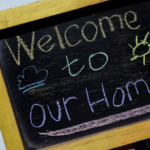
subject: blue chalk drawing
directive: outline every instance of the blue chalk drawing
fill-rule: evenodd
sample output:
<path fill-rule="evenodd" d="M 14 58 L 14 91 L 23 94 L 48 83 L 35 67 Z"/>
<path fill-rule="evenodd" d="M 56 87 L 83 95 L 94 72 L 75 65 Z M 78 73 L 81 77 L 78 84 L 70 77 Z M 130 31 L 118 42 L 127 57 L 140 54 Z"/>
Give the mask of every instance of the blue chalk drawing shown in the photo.
<path fill-rule="evenodd" d="M 45 69 L 37 70 L 38 69 L 34 66 L 28 66 L 30 67 L 26 67 L 24 70 L 23 68 L 22 75 L 18 75 L 17 79 L 19 83 L 18 86 L 18 90 L 24 90 L 23 93 L 24 93 L 32 89 L 34 89 L 41 86 L 44 86 L 46 84 L 44 82 L 46 81 L 48 74 L 48 70 Z M 22 80 L 18 79 L 21 77 L 23 80 L 25 78 L 24 74 L 25 70 L 29 69 L 27 68 L 34 68 L 37 75 L 40 71 L 45 71 L 46 75 L 44 79 L 40 81 L 32 83 L 22 87 L 20 87 Z"/>

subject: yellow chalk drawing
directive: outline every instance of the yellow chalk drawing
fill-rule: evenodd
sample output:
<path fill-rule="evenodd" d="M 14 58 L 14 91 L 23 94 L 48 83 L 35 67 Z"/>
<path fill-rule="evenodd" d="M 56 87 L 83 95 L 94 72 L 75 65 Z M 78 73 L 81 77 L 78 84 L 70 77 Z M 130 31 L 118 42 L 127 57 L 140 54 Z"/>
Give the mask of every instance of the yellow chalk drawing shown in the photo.
<path fill-rule="evenodd" d="M 129 44 L 128 45 L 132 48 L 133 52 L 132 50 L 133 56 L 133 58 L 132 56 L 131 61 L 133 61 L 140 57 L 143 57 L 143 65 L 145 65 L 145 56 L 149 54 L 150 54 L 150 43 L 147 42 L 147 39 L 149 35 L 149 31 L 144 38 L 144 39 L 140 41 L 142 42 L 138 42 L 138 36 L 136 36 L 135 40 L 136 46 L 134 47 Z M 141 55 L 136 55 L 135 53 L 137 49 L 140 45 L 145 45 L 143 46 L 147 45 L 148 47 L 148 51 L 145 53 Z"/>

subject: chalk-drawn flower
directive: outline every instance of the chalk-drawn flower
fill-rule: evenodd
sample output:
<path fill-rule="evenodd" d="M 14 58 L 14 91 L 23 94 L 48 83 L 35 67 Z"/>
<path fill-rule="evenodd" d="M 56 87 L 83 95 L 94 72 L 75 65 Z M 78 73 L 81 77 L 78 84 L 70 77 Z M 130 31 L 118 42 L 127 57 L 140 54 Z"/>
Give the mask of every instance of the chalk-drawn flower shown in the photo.
<path fill-rule="evenodd" d="M 150 54 L 150 43 L 147 42 L 147 39 L 149 35 L 149 31 L 145 36 L 143 40 L 140 41 L 142 42 L 138 42 L 138 36 L 136 36 L 135 40 L 136 46 L 134 47 L 129 44 L 128 45 L 132 48 L 133 52 L 132 50 L 133 58 L 132 56 L 131 61 L 133 61 L 140 57 L 143 57 L 143 65 L 145 65 L 145 56 L 149 54 Z M 142 45 L 145 45 L 143 46 L 147 45 L 148 47 L 148 49 L 146 53 L 140 55 L 136 55 L 135 53 L 138 47 Z"/>

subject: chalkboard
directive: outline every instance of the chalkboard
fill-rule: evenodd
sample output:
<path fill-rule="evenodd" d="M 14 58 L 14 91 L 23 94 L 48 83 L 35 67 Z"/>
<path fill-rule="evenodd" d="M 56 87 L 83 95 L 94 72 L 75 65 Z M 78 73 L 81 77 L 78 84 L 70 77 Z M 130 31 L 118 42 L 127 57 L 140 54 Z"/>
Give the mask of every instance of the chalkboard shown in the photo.
<path fill-rule="evenodd" d="M 150 15 L 149 11 L 150 1 L 145 2 L 118 8 L 112 9 L 108 11 L 92 14 L 85 17 L 53 25 L 52 26 L 1 40 L 0 45 L 0 56 L 3 74 L 9 95 L 22 137 L 25 145 L 27 149 L 38 149 L 89 135 L 116 127 L 133 123 L 150 118 L 150 74 L 149 70 L 150 66 L 150 23 L 149 19 Z"/>

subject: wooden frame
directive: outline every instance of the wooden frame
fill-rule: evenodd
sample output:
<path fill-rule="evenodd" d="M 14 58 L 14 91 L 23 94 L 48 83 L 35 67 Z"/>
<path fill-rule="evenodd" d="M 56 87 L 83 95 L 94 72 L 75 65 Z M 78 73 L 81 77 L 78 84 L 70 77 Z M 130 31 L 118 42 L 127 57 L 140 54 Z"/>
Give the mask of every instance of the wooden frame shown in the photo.
<path fill-rule="evenodd" d="M 77 149 L 80 150 L 87 149 L 85 150 L 98 149 L 110 149 L 131 143 L 150 138 L 150 132 L 149 134 L 150 126 L 150 120 L 146 120 L 138 123 L 110 130 L 92 135 L 68 142 L 56 145 L 49 148 L 45 148 L 41 150 L 50 150 L 48 149 L 57 150 Z M 75 0 L 44 0 L 33 3 L 23 6 L 18 7 L 0 12 L 0 29 L 3 29 L 29 22 L 61 13 L 91 5 L 101 2 L 103 0 L 79 0 L 81 1 Z M 6 88 L 1 72 L 0 73 L 0 128 L 2 131 L 7 150 L 24 150 L 24 149 L 15 119 L 10 102 L 7 92 Z"/>
<path fill-rule="evenodd" d="M 0 30 L 3 29 L 18 25 L 33 21 L 37 20 L 51 16 L 58 14 L 81 8 L 87 6 L 99 3 L 107 0 L 56 0 L 41 0 L 27 5 L 23 5 L 19 7 L 14 8 L 2 11 L 0 11 Z"/>

